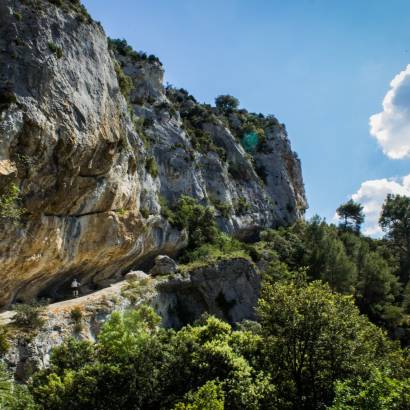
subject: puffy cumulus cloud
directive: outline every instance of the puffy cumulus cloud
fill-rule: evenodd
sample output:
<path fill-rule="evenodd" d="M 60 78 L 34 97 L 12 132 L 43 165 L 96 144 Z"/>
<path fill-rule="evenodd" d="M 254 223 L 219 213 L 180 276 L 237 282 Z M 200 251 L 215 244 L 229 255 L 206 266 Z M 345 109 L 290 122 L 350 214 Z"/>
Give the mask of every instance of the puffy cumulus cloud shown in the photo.
<path fill-rule="evenodd" d="M 378 224 L 382 206 L 388 193 L 410 196 L 410 175 L 396 179 L 387 179 L 369 180 L 362 183 L 359 189 L 352 197 L 352 199 L 363 204 L 366 220 L 363 229 L 364 234 L 372 236 L 380 236 L 382 231 Z"/>
<path fill-rule="evenodd" d="M 410 64 L 391 81 L 390 89 L 385 96 L 383 102 L 383 111 L 370 117 L 370 133 L 377 139 L 385 154 L 392 159 L 400 159 L 410 155 Z"/>

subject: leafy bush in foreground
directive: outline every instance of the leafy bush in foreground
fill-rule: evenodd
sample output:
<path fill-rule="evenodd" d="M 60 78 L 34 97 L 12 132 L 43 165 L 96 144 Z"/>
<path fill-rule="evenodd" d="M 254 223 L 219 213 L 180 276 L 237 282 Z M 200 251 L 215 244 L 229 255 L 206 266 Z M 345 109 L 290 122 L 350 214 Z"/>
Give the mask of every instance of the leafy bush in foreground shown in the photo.
<path fill-rule="evenodd" d="M 396 345 L 387 339 L 383 332 L 360 315 L 351 297 L 334 294 L 328 286 L 318 282 L 307 284 L 302 281 L 266 283 L 259 305 L 260 326 L 247 323 L 235 330 L 230 325 L 212 317 L 206 317 L 177 331 L 159 328 L 159 317 L 151 309 L 144 306 L 124 314 L 115 313 L 103 327 L 96 344 L 70 340 L 53 350 L 50 369 L 37 372 L 30 388 L 36 403 L 43 409 L 51 410 L 78 409 L 202 409 L 319 409 L 331 405 L 336 394 L 335 406 L 345 402 L 360 403 L 361 390 L 373 390 L 379 379 L 391 380 L 386 394 L 392 397 L 403 392 L 409 372 L 404 356 Z M 373 403 L 378 403 L 382 398 L 376 395 Z"/>

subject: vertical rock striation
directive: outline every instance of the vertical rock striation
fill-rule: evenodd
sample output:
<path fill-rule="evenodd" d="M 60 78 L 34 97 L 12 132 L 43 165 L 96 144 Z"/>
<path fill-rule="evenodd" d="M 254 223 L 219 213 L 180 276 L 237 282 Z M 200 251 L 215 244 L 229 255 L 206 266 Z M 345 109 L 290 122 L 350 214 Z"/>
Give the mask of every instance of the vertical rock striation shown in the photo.
<path fill-rule="evenodd" d="M 265 137 L 253 152 L 246 152 L 241 143 L 243 127 L 255 116 L 242 110 L 222 113 L 215 108 L 199 104 L 187 92 L 163 87 L 163 68 L 157 58 L 134 52 L 114 42 L 109 45 L 102 27 L 91 19 L 77 2 L 42 0 L 3 0 L 0 4 L 0 198 L 7 198 L 11 187 L 18 187 L 20 194 L 13 204 L 25 213 L 19 221 L 7 215 L 0 215 L 0 307 L 19 299 L 26 301 L 38 295 L 61 297 L 67 292 L 69 283 L 74 276 L 91 289 L 114 281 L 133 266 L 160 253 L 175 254 L 186 244 L 186 233 L 178 231 L 161 214 L 161 204 L 175 205 L 181 193 L 192 196 L 202 203 L 215 205 L 220 229 L 239 237 L 250 237 L 264 227 L 291 223 L 302 215 L 306 205 L 299 161 L 291 149 L 284 127 L 272 118 L 260 120 Z"/>

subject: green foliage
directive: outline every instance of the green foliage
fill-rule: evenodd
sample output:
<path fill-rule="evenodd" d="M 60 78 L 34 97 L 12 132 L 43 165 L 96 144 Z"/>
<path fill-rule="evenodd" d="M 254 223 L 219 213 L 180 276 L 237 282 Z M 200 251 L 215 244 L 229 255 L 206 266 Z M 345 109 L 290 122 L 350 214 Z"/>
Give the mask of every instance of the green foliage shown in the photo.
<path fill-rule="evenodd" d="M 235 205 L 234 205 L 236 213 L 237 213 L 240 215 L 244 215 L 248 213 L 251 207 L 250 206 L 245 197 L 240 197 L 235 201 Z"/>
<path fill-rule="evenodd" d="M 207 382 L 196 391 L 187 393 L 186 396 L 185 403 L 177 403 L 174 408 L 174 410 L 224 410 L 224 394 L 220 384 L 217 382 L 212 380 Z"/>
<path fill-rule="evenodd" d="M 186 251 L 180 259 L 180 260 L 189 264 L 186 266 L 181 266 L 182 270 L 186 269 L 189 270 L 199 264 L 200 266 L 215 262 L 219 260 L 235 258 L 241 258 L 250 259 L 248 254 L 246 245 L 239 241 L 223 233 L 219 233 L 215 238 L 214 243 L 205 243 L 191 250 Z"/>
<path fill-rule="evenodd" d="M 74 322 L 74 331 L 77 332 L 81 332 L 82 328 L 83 330 L 83 325 L 82 321 L 83 317 L 83 313 L 80 307 L 76 306 L 78 307 L 73 308 L 70 313 L 70 317 Z"/>
<path fill-rule="evenodd" d="M 63 370 L 77 370 L 93 361 L 95 353 L 95 347 L 91 342 L 84 340 L 77 340 L 73 338 L 68 338 L 65 343 L 54 348 L 52 351 L 50 359 L 52 364 L 52 370 L 61 375 Z"/>
<path fill-rule="evenodd" d="M 124 314 L 113 313 L 110 320 L 106 322 L 99 336 L 99 343 L 93 348 L 83 342 L 70 341 L 62 348 L 57 356 L 52 356 L 50 369 L 40 372 L 34 377 L 31 389 L 36 400 L 44 409 L 104 409 L 108 408 L 119 409 L 139 409 L 149 407 L 152 401 L 156 399 L 157 380 L 160 375 L 161 359 L 160 341 L 156 337 L 159 318 L 153 313 L 152 309 L 141 307 L 141 309 Z M 73 349 L 77 356 L 74 361 L 70 363 L 70 353 Z"/>
<path fill-rule="evenodd" d="M 400 336 L 404 344 L 409 339 L 401 294 L 401 289 L 396 272 L 395 263 L 385 242 L 364 237 L 352 231 L 330 225 L 316 216 L 310 222 L 299 222 L 288 228 L 281 228 L 277 230 L 269 230 L 262 233 L 260 242 L 254 246 L 254 259 L 263 263 L 265 275 L 270 276 L 274 279 L 290 279 L 300 268 L 305 269 L 308 281 L 321 279 L 329 284 L 333 290 L 347 294 L 354 295 L 355 300 L 362 313 L 366 313 L 373 322 Z M 399 333 L 394 332 L 397 327 L 401 327 Z"/>
<path fill-rule="evenodd" d="M 61 47 L 56 44 L 52 42 L 48 42 L 48 47 L 51 52 L 55 54 L 58 59 L 62 58 L 63 56 L 63 51 Z"/>
<path fill-rule="evenodd" d="M 184 127 L 188 134 L 190 138 L 193 148 L 201 153 L 206 154 L 209 152 L 215 152 L 224 162 L 226 159 L 226 151 L 221 147 L 216 145 L 213 141 L 210 134 L 202 129 L 202 123 L 204 123 L 208 120 L 206 118 L 184 117 Z"/>
<path fill-rule="evenodd" d="M 357 203 L 352 200 L 351 200 L 339 206 L 336 211 L 339 217 L 342 221 L 340 225 L 343 229 L 350 229 L 356 232 L 360 232 L 360 228 L 364 221 L 363 205 Z"/>
<path fill-rule="evenodd" d="M 254 124 L 245 122 L 240 131 L 241 139 L 241 143 L 247 153 L 252 153 L 258 150 L 266 140 L 265 133 L 263 128 L 257 128 Z"/>
<path fill-rule="evenodd" d="M 317 281 L 306 285 L 279 282 L 274 284 L 267 284 L 264 288 L 258 308 L 262 332 L 265 337 L 265 353 L 268 360 L 268 368 L 274 376 L 274 382 L 285 400 L 298 404 L 299 408 L 317 409 L 333 402 L 334 382 L 354 377 L 369 378 L 369 366 L 373 364 L 384 366 L 388 360 L 387 353 L 394 348 L 381 331 L 360 314 L 351 297 L 332 293 L 329 287 Z"/>
<path fill-rule="evenodd" d="M 121 295 L 128 300 L 133 304 L 135 304 L 142 299 L 149 289 L 152 283 L 152 278 L 147 278 L 145 279 L 129 279 L 123 286 L 121 290 Z"/>
<path fill-rule="evenodd" d="M 378 253 L 370 251 L 361 256 L 361 263 L 360 276 L 356 286 L 357 302 L 362 312 L 366 313 L 372 320 L 379 324 L 383 324 L 384 319 L 389 319 L 385 316 L 391 308 L 391 304 L 395 302 L 395 296 L 399 294 L 400 288 L 397 277 L 393 273 L 386 260 Z"/>
<path fill-rule="evenodd" d="M 73 321 L 78 322 L 82 320 L 83 316 L 83 314 L 81 308 L 77 306 L 78 307 L 73 308 L 70 313 L 70 317 Z"/>
<path fill-rule="evenodd" d="M 161 214 L 173 225 L 181 229 L 186 229 L 188 232 L 188 243 L 187 250 L 189 251 L 198 247 L 206 243 L 214 243 L 220 233 L 216 225 L 214 211 L 212 207 L 204 206 L 198 203 L 196 199 L 185 195 L 182 195 L 179 199 L 177 205 L 172 209 L 169 208 L 164 198 L 160 198 L 161 210 Z"/>
<path fill-rule="evenodd" d="M 147 61 L 152 63 L 156 63 L 162 65 L 158 57 L 151 55 L 147 55 L 144 51 L 137 52 L 129 45 L 125 39 L 114 39 L 108 38 L 108 42 L 109 48 L 119 55 L 126 57 L 130 57 L 134 62 L 138 62 Z"/>
<path fill-rule="evenodd" d="M 239 100 L 236 98 L 230 95 L 221 95 L 217 97 L 216 96 L 215 103 L 216 107 L 223 112 L 231 111 L 237 109 L 239 105 Z"/>
<path fill-rule="evenodd" d="M 161 209 L 161 215 L 166 219 L 172 224 L 174 223 L 175 217 L 176 219 L 175 213 L 170 207 L 166 198 L 162 196 L 159 196 L 159 202 Z"/>
<path fill-rule="evenodd" d="M 212 200 L 212 203 L 214 206 L 220 213 L 224 218 L 229 218 L 232 213 L 233 210 L 231 205 L 229 203 L 225 203 L 218 200 Z"/>
<path fill-rule="evenodd" d="M 80 0 L 47 0 L 51 3 L 57 6 L 62 8 L 65 11 L 73 11 L 77 14 L 77 18 L 81 21 L 86 23 L 90 23 L 93 21 L 91 17 L 85 7 L 82 5 Z"/>
<path fill-rule="evenodd" d="M 45 308 L 44 304 L 38 302 L 34 302 L 30 304 L 17 304 L 13 306 L 15 313 L 13 319 L 13 323 L 19 327 L 25 329 L 36 330 L 44 325 L 44 320 L 42 316 L 44 312 Z"/>
<path fill-rule="evenodd" d="M 8 330 L 6 326 L 0 325 L 0 357 L 1 357 L 8 351 L 10 347 L 9 340 L 8 341 L 9 334 Z"/>
<path fill-rule="evenodd" d="M 172 102 L 180 107 L 182 105 L 186 102 L 190 102 L 197 103 L 197 100 L 193 96 L 188 93 L 188 91 L 182 88 L 178 89 L 174 88 L 171 84 L 167 84 L 166 91 L 167 96 Z"/>
<path fill-rule="evenodd" d="M 4 363 L 0 363 L 0 409 L 9 410 L 41 410 L 34 402 L 32 397 L 28 391 L 26 386 L 18 385 L 14 383 L 11 377 L 8 373 L 3 364 Z"/>
<path fill-rule="evenodd" d="M 315 282 L 308 285 L 302 281 L 299 285 L 293 282 L 266 283 L 259 306 L 260 323 L 245 323 L 235 330 L 228 324 L 209 315 L 177 331 L 158 328 L 160 320 L 150 307 L 142 306 L 122 314 L 115 311 L 104 325 L 96 344 L 70 339 L 52 351 L 50 368 L 35 373 L 30 388 L 36 403 L 44 410 L 89 409 L 145 409 L 149 408 L 196 409 L 316 409 L 331 405 L 337 386 L 362 389 L 361 382 L 372 385 L 376 368 L 385 375 L 394 369 L 391 378 L 405 389 L 406 383 L 405 357 L 390 341 L 355 308 L 351 297 L 333 294 L 328 286 Z M 347 400 L 341 387 L 337 387 L 336 401 Z"/>
<path fill-rule="evenodd" d="M 145 148 L 148 149 L 150 146 L 150 141 L 145 132 L 146 128 L 150 125 L 147 125 L 151 122 L 147 119 L 143 117 L 137 117 L 134 112 L 133 108 L 129 105 L 129 114 L 131 118 L 134 128 L 134 129 L 139 135 L 142 139 L 144 143 Z"/>
<path fill-rule="evenodd" d="M 410 197 L 398 195 L 389 194 L 383 206 L 380 218 L 380 224 L 382 228 L 386 233 L 386 239 L 388 239 L 390 248 L 400 264 L 400 280 L 404 285 L 408 283 L 410 278 Z"/>
<path fill-rule="evenodd" d="M 219 231 L 217 227 L 216 228 L 214 213 L 212 208 L 198 204 L 194 198 L 186 196 L 181 196 L 178 202 L 175 222 L 177 226 L 187 229 L 189 238 L 187 249 L 194 249 L 206 243 L 213 243 L 218 236 Z"/>
<path fill-rule="evenodd" d="M 142 207 L 141 209 L 140 207 L 140 212 L 143 217 L 143 218 L 147 219 L 149 217 L 150 213 L 149 209 L 144 207 Z"/>
<path fill-rule="evenodd" d="M 224 146 L 215 142 L 209 132 L 204 129 L 207 124 L 217 124 L 217 114 L 211 106 L 204 104 L 198 104 L 195 99 L 184 90 L 183 89 L 177 90 L 171 87 L 167 87 L 167 95 L 171 102 L 172 101 L 174 110 L 179 110 L 183 123 L 184 128 L 187 133 L 193 148 L 197 151 L 205 155 L 207 155 L 210 151 L 216 153 L 222 161 L 226 161 L 227 155 Z"/>
<path fill-rule="evenodd" d="M 20 190 L 16 184 L 12 183 L 8 187 L 5 193 L 0 196 L 0 219 L 9 220 L 13 221 L 14 223 L 18 223 L 19 221 L 26 211 L 26 210 L 19 205 L 20 199 Z"/>
<path fill-rule="evenodd" d="M 156 178 L 158 175 L 159 174 L 157 162 L 153 156 L 150 156 L 146 158 L 145 167 L 148 173 L 152 175 L 152 177 Z"/>
<path fill-rule="evenodd" d="M 372 370 L 371 377 L 367 380 L 359 379 L 351 379 L 344 382 L 338 382 L 336 385 L 336 396 L 333 405 L 328 409 L 333 410 L 354 410 L 358 409 L 365 410 L 405 410 L 410 408 L 410 377 L 402 380 L 390 377 L 376 368 Z"/>
<path fill-rule="evenodd" d="M 125 74 L 119 63 L 115 61 L 114 66 L 116 74 L 119 87 L 121 92 L 127 101 L 129 101 L 129 97 L 132 90 L 134 86 L 131 78 Z"/>
<path fill-rule="evenodd" d="M 256 409 L 269 400 L 273 391 L 268 375 L 254 369 L 250 363 L 261 345 L 260 337 L 247 332 L 232 331 L 231 326 L 211 317 L 194 326 L 187 326 L 178 332 L 158 329 L 159 319 L 150 308 L 142 306 L 136 310 L 123 314 L 115 313 L 103 327 L 95 347 L 87 343 L 70 340 L 55 350 L 51 357 L 51 367 L 35 374 L 31 388 L 36 402 L 44 409 L 101 409 L 110 408 L 119 409 L 172 408 L 189 409 L 224 408 L 231 409 Z"/>

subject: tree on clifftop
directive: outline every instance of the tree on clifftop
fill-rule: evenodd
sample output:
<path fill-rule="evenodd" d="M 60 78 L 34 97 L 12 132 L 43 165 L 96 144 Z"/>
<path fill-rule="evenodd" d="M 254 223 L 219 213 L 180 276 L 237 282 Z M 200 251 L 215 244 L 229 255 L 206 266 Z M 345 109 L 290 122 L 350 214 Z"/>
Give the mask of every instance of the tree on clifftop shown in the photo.
<path fill-rule="evenodd" d="M 219 95 L 215 100 L 216 107 L 220 110 L 224 112 L 229 111 L 231 111 L 238 108 L 239 104 L 239 100 L 236 98 L 230 95 Z"/>

